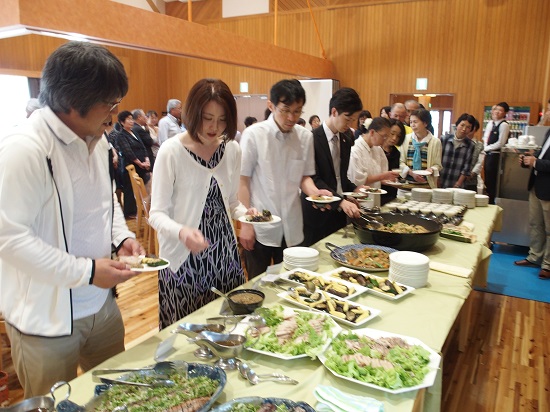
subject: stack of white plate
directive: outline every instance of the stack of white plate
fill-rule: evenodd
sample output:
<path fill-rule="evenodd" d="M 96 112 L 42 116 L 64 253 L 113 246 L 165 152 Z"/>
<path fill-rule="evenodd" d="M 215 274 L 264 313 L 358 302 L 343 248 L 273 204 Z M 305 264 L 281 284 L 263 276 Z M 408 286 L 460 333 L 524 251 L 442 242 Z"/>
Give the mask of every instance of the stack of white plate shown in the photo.
<path fill-rule="evenodd" d="M 318 269 L 319 263 L 319 251 L 313 248 L 305 247 L 292 247 L 284 249 L 283 254 L 283 262 L 284 266 L 287 270 L 291 270 L 297 268 L 308 269 L 306 270 L 314 271 Z"/>
<path fill-rule="evenodd" d="M 472 190 L 467 190 L 462 189 L 454 191 L 454 205 L 463 205 L 469 208 L 475 208 L 476 202 L 475 195 L 476 197 L 476 192 Z"/>
<path fill-rule="evenodd" d="M 398 251 L 390 254 L 389 257 L 390 262 L 389 275 L 390 280 L 407 285 L 412 287 L 419 288 L 426 286 L 429 272 L 429 258 L 422 254 L 416 252 L 406 251 Z"/>
<path fill-rule="evenodd" d="M 477 207 L 487 207 L 489 203 L 489 196 L 480 194 L 476 194 L 475 197 L 476 208 Z"/>
<path fill-rule="evenodd" d="M 432 195 L 432 191 L 431 189 L 419 188 L 414 188 L 412 189 L 411 190 L 411 199 L 420 202 L 431 202 Z"/>
<path fill-rule="evenodd" d="M 432 203 L 447 204 L 452 204 L 453 202 L 453 191 L 446 189 L 437 189 L 437 188 L 432 190 Z"/>

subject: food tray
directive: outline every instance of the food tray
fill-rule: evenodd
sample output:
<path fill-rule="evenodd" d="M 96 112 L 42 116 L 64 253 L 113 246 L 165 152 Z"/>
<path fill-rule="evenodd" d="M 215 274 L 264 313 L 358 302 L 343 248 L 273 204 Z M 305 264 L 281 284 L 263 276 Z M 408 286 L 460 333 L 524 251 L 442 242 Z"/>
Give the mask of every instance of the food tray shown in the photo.
<path fill-rule="evenodd" d="M 397 295 L 387 292 L 377 290 L 372 288 L 366 287 L 367 291 L 372 294 L 388 299 L 393 300 L 398 300 L 408 295 L 416 289 L 414 287 L 408 286 L 398 282 L 392 282 L 398 285 L 403 289 L 403 293 Z M 338 274 L 344 271 L 348 272 L 356 273 L 361 275 L 367 278 L 369 277 L 374 279 L 378 282 L 384 282 L 388 280 L 387 278 L 383 277 L 376 276 L 368 273 L 356 270 L 343 267 L 341 267 L 324 273 L 321 275 L 337 278 L 339 278 Z"/>
<path fill-rule="evenodd" d="M 268 356 L 283 360 L 290 360 L 310 357 L 311 356 L 305 353 L 295 355 L 284 353 L 275 352 L 258 349 L 251 347 L 246 347 L 246 350 Z M 333 337 L 337 336 L 342 330 L 340 326 L 334 322 L 332 318 L 327 313 L 316 311 L 315 314 L 325 319 L 325 321 L 330 323 L 332 336 Z M 239 323 L 231 333 L 245 335 L 250 326 L 248 323 L 248 316 Z M 299 315 L 302 313 L 311 313 L 311 311 L 283 307 L 285 314 L 292 313 Z M 320 346 L 318 351 L 314 348 L 315 351 L 319 353 L 323 352 L 329 345 L 332 339 L 325 334 L 326 338 L 323 342 L 322 347 Z"/>
<path fill-rule="evenodd" d="M 315 410 L 308 404 L 304 402 L 296 402 L 288 399 L 278 398 L 245 397 L 241 398 L 237 398 L 218 406 L 211 410 L 211 412 L 231 412 L 234 406 L 241 403 L 244 404 L 250 404 L 260 406 L 265 403 L 272 404 L 276 406 L 286 406 L 290 410 L 294 410 L 290 408 L 295 408 L 299 407 L 303 409 L 304 412 L 315 412 Z"/>
<path fill-rule="evenodd" d="M 333 300 L 337 300 L 342 302 L 346 302 L 352 307 L 357 307 L 363 310 L 368 310 L 370 313 L 370 315 L 359 322 L 352 322 L 329 313 L 324 310 L 314 308 L 298 301 L 292 297 L 292 292 L 282 292 L 276 295 L 286 301 L 303 308 L 320 313 L 322 313 L 347 326 L 352 327 L 356 327 L 361 326 L 368 322 L 380 314 L 381 312 L 380 310 L 362 305 L 355 302 L 348 301 L 347 299 L 342 299 L 335 296 L 330 296 Z"/>
<path fill-rule="evenodd" d="M 326 363 L 327 359 L 327 356 L 331 349 L 330 348 L 319 357 L 320 360 L 323 364 L 331 373 L 340 378 L 365 386 L 394 394 L 398 394 L 417 390 L 422 388 L 431 387 L 434 383 L 441 360 L 441 356 L 417 338 L 369 328 L 354 330 L 353 334 L 361 336 L 366 336 L 374 339 L 378 339 L 384 337 L 394 337 L 401 338 L 410 345 L 418 345 L 429 351 L 429 362 L 427 366 L 429 370 L 428 372 L 420 384 L 414 386 L 392 389 L 348 377 L 340 374 L 327 367 Z"/>
<path fill-rule="evenodd" d="M 339 279 L 332 277 L 327 276 L 314 272 L 299 268 L 297 268 L 290 271 L 284 273 L 280 275 L 280 279 L 293 284 L 298 285 L 303 285 L 304 283 L 297 281 L 289 279 L 291 275 L 297 272 L 301 272 L 305 274 L 309 275 L 313 278 L 312 281 L 318 289 L 324 290 L 332 295 L 338 296 L 339 298 L 352 299 L 367 291 L 368 289 L 358 284 Z M 327 284 L 332 282 L 339 284 L 353 292 L 345 296 L 339 296 L 333 293 L 326 289 L 319 286 L 321 284 Z"/>
<path fill-rule="evenodd" d="M 384 251 L 388 253 L 392 253 L 398 250 L 393 248 L 384 246 L 369 244 L 356 244 L 341 246 L 337 246 L 330 243 L 326 243 L 325 245 L 330 251 L 330 257 L 341 265 L 354 269 L 361 270 L 367 270 L 370 272 L 385 272 L 389 270 L 389 266 L 386 268 L 370 267 L 366 267 L 354 265 L 348 262 L 345 253 L 351 250 L 361 250 L 367 247 L 372 249 L 376 249 Z"/>
<path fill-rule="evenodd" d="M 209 411 L 214 403 L 222 393 L 227 381 L 226 373 L 221 368 L 204 364 L 196 363 L 189 363 L 182 361 L 174 360 L 176 368 L 183 368 L 187 365 L 187 373 L 189 378 L 192 378 L 204 376 L 220 382 L 216 390 L 208 402 L 199 409 L 198 412 L 204 412 Z M 90 400 L 85 407 L 85 410 L 95 410 L 100 404 L 102 396 L 112 387 L 110 385 L 101 384 L 103 385 L 97 385 L 95 391 L 96 396 Z M 148 375 L 155 374 L 155 371 L 143 371 L 139 374 Z M 119 379 L 125 380 L 132 374 L 124 374 Z"/>

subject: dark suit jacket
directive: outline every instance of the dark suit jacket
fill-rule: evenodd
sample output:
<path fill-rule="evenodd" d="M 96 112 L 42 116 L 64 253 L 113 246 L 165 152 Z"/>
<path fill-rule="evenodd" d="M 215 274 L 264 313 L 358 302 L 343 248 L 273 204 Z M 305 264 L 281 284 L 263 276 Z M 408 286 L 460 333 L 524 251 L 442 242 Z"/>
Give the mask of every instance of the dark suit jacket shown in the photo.
<path fill-rule="evenodd" d="M 337 230 L 345 226 L 347 222 L 345 213 L 341 211 L 337 210 L 340 201 L 331 204 L 332 210 L 321 211 L 312 207 L 312 203 L 306 200 L 306 195 L 302 192 L 302 206 L 304 221 L 304 233 L 305 239 L 303 244 L 308 246 L 322 239 Z M 343 198 L 342 194 L 337 193 L 337 182 L 329 144 L 322 125 L 313 131 L 316 172 L 312 178 L 318 188 L 329 190 L 336 196 Z M 351 150 L 354 143 L 353 135 L 349 132 L 340 133 L 340 175 L 341 185 L 344 192 L 350 192 L 355 190 L 356 186 L 348 179 L 347 174 Z"/>
<path fill-rule="evenodd" d="M 147 151 L 148 155 L 151 165 L 151 170 L 153 169 L 154 159 L 152 148 L 154 142 L 150 134 L 149 129 L 146 130 L 141 126 L 137 123 L 135 123 L 132 130 L 137 137 L 141 140 Z"/>
<path fill-rule="evenodd" d="M 535 168 L 532 169 L 528 185 L 528 191 L 534 186 L 536 196 L 541 200 L 550 201 L 550 147 L 546 152 L 543 157 L 536 160 Z M 545 143 L 550 137 L 550 129 L 545 136 Z M 536 169 L 537 174 L 533 173 Z"/>

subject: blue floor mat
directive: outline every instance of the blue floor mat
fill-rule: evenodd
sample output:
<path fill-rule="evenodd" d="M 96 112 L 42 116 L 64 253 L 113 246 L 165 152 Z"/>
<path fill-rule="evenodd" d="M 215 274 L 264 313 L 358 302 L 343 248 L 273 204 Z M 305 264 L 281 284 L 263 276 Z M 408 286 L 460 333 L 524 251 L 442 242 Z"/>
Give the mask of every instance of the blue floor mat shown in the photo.
<path fill-rule="evenodd" d="M 528 253 L 527 247 L 509 245 L 495 244 L 492 249 L 493 253 L 490 260 L 488 278 L 488 284 L 486 288 L 476 288 L 476 290 L 533 300 L 550 303 L 550 280 L 542 280 L 538 278 L 539 268 L 523 267 L 515 266 L 513 261 L 524 259 Z"/>

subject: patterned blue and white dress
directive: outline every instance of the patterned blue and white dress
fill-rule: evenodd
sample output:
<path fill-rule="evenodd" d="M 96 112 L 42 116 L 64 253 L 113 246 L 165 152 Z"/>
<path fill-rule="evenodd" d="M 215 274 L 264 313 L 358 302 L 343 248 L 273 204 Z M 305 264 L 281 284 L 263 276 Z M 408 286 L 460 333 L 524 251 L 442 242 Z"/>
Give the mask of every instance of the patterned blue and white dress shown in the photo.
<path fill-rule="evenodd" d="M 161 328 L 165 328 L 218 297 L 209 289 L 213 286 L 226 293 L 245 282 L 244 273 L 241 264 L 236 241 L 233 232 L 231 221 L 225 210 L 221 192 L 216 179 L 212 178 L 198 230 L 202 232 L 210 245 L 206 250 L 197 255 L 190 254 L 188 258 L 175 273 L 168 268 L 159 272 L 159 322 Z M 225 151 L 225 143 L 222 143 L 208 162 L 193 153 L 189 152 L 194 159 L 205 167 L 214 168 L 221 160 Z"/>

